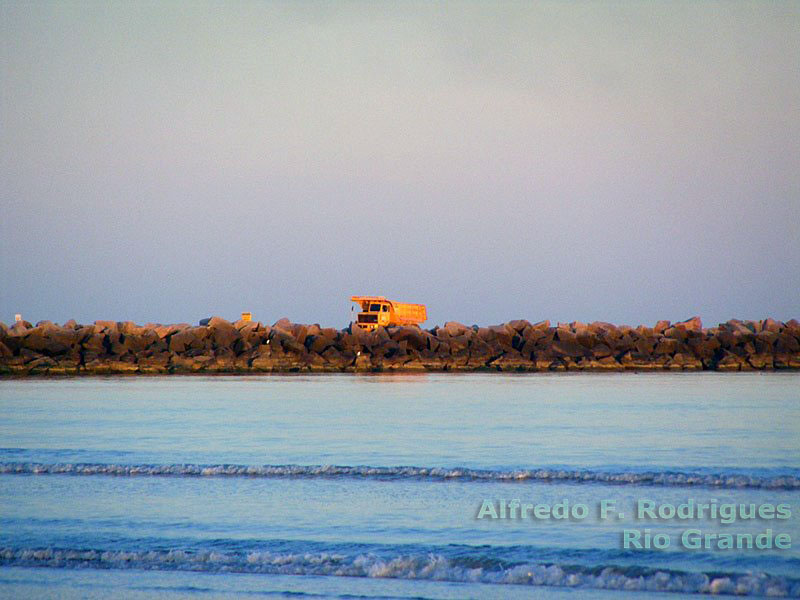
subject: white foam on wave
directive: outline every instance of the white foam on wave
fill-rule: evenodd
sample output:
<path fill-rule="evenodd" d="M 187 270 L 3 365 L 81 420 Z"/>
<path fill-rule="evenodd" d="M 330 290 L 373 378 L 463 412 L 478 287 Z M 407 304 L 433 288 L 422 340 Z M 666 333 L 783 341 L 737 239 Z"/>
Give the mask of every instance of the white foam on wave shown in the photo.
<path fill-rule="evenodd" d="M 146 464 L 59 463 L 1 462 L 0 474 L 58 474 L 81 475 L 134 476 L 236 477 L 291 478 L 335 477 L 385 479 L 410 479 L 521 482 L 528 481 L 614 484 L 619 485 L 645 485 L 675 487 L 703 487 L 796 490 L 800 489 L 800 477 L 793 475 L 762 476 L 733 473 L 710 474 L 674 472 L 614 472 L 583 470 L 544 469 L 500 470 L 402 466 L 394 467 L 315 465 L 246 465 L 224 464 L 213 465 L 187 464 L 156 465 Z"/>
<path fill-rule="evenodd" d="M 386 558 L 371 554 L 362 554 L 352 557 L 333 552 L 283 553 L 265 551 L 234 554 L 216 551 L 204 552 L 190 552 L 178 549 L 166 551 L 111 551 L 76 549 L 20 549 L 0 548 L 0 565 L 60 568 L 89 568 L 198 571 L 404 579 L 420 579 L 451 582 L 586 588 L 625 591 L 651 591 L 702 594 L 726 594 L 779 597 L 800 597 L 800 581 L 758 573 L 736 573 L 716 575 L 613 566 L 585 567 L 569 567 L 552 564 L 524 564 L 506 568 L 465 567 L 439 554 L 409 555 Z"/>

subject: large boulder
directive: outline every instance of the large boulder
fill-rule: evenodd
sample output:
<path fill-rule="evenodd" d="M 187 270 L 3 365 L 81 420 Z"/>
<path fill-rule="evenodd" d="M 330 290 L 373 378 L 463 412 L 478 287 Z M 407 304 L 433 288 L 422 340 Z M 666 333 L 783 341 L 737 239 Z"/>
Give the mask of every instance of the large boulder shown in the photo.
<path fill-rule="evenodd" d="M 464 335 L 469 329 L 471 332 L 471 328 L 467 327 L 467 326 L 457 322 L 450 321 L 445 323 L 443 329 L 449 337 Z"/>
<path fill-rule="evenodd" d="M 508 325 L 511 327 L 521 335 L 524 335 L 525 331 L 529 329 L 533 328 L 532 324 L 528 321 L 524 319 L 520 319 L 516 320 L 508 321 Z"/>
<path fill-rule="evenodd" d="M 290 353 L 298 355 L 302 355 L 306 354 L 306 347 L 301 343 L 290 333 L 277 329 L 273 331 L 271 339 L 273 345 L 273 349 L 281 348 L 286 353 Z"/>
<path fill-rule="evenodd" d="M 674 326 L 666 330 L 663 335 L 667 338 L 674 339 L 680 341 L 684 341 L 688 338 L 687 329 L 682 327 Z"/>
<path fill-rule="evenodd" d="M 755 333 L 755 326 L 751 323 L 747 323 L 736 319 L 732 319 L 723 324 L 720 325 L 735 335 L 749 336 Z"/>
<path fill-rule="evenodd" d="M 727 351 L 723 351 L 723 354 L 720 360 L 715 365 L 716 370 L 723 371 L 739 371 L 750 366 L 745 359 L 733 353 Z"/>
<path fill-rule="evenodd" d="M 393 330 L 391 334 L 391 338 L 398 342 L 407 342 L 407 346 L 416 350 L 428 349 L 428 337 L 431 336 L 416 326 L 402 326 Z"/>
<path fill-rule="evenodd" d="M 685 330 L 698 331 L 702 331 L 702 322 L 700 316 L 695 316 L 687 320 L 676 323 L 674 327 L 680 328 Z"/>
<path fill-rule="evenodd" d="M 105 342 L 106 336 L 102 333 L 98 333 L 90 332 L 83 340 L 81 345 L 83 351 L 91 353 L 95 355 L 99 355 L 106 352 L 106 347 Z"/>
<path fill-rule="evenodd" d="M 8 330 L 7 335 L 16 336 L 21 336 L 26 334 L 28 330 L 32 329 L 34 327 L 30 322 L 22 320 L 23 321 L 16 321 Z"/>
<path fill-rule="evenodd" d="M 159 325 L 155 326 L 154 330 L 158 336 L 162 339 L 169 338 L 173 335 L 190 327 L 190 325 L 183 323 L 185 324 L 165 325 Z"/>
<path fill-rule="evenodd" d="M 590 349 L 599 343 L 597 335 L 586 326 L 576 333 L 576 341 L 583 346 Z"/>
<path fill-rule="evenodd" d="M 469 348 L 470 340 L 469 336 L 465 334 L 457 335 L 448 339 L 451 354 L 455 355 L 462 352 L 467 350 Z"/>
<path fill-rule="evenodd" d="M 677 351 L 679 346 L 679 342 L 677 339 L 665 337 L 661 339 L 655 347 L 654 346 L 653 354 L 658 355 L 671 355 Z"/>
<path fill-rule="evenodd" d="M 73 330 L 64 330 L 48 322 L 28 330 L 22 342 L 25 347 L 44 354 L 50 356 L 62 354 L 68 351 L 77 341 L 77 337 Z"/>
<path fill-rule="evenodd" d="M 600 343 L 601 344 L 597 344 L 591 348 L 591 353 L 594 358 L 599 360 L 604 358 L 613 356 L 613 353 L 611 349 L 608 345 Z"/>
<path fill-rule="evenodd" d="M 637 352 L 642 355 L 651 356 L 656 346 L 659 342 L 659 339 L 652 337 L 646 337 L 642 336 L 637 338 L 634 342 L 634 346 Z"/>
<path fill-rule="evenodd" d="M 762 330 L 755 335 L 755 346 L 758 353 L 764 353 L 771 354 L 775 343 L 778 340 L 779 334 L 769 330 Z"/>
<path fill-rule="evenodd" d="M 275 322 L 272 326 L 273 329 L 279 329 L 284 331 L 291 332 L 293 324 L 288 318 L 284 317 Z"/>
<path fill-rule="evenodd" d="M 606 322 L 599 321 L 595 321 L 588 324 L 587 329 L 597 335 L 603 334 L 609 332 L 613 332 L 617 331 L 616 325 Z"/>
<path fill-rule="evenodd" d="M 130 321 L 123 322 L 118 322 L 117 327 L 118 331 L 124 334 L 128 335 L 141 333 L 142 328 L 134 322 Z"/>
<path fill-rule="evenodd" d="M 792 335 L 800 340 L 800 323 L 795 319 L 791 319 L 785 323 L 782 332 Z"/>
<path fill-rule="evenodd" d="M 672 369 L 689 370 L 702 370 L 703 366 L 701 361 L 693 355 L 685 353 L 679 352 L 670 358 L 666 368 Z"/>
<path fill-rule="evenodd" d="M 572 329 L 570 325 L 566 324 L 559 324 L 556 330 L 555 335 L 555 339 L 562 342 L 578 343 L 577 335 Z"/>
<path fill-rule="evenodd" d="M 768 318 L 761 322 L 761 331 L 764 331 L 776 333 L 780 333 L 784 329 L 785 325 L 781 322 L 775 320 L 771 318 Z"/>
<path fill-rule="evenodd" d="M 335 339 L 321 334 L 321 332 L 317 335 L 309 335 L 306 339 L 304 344 L 309 351 L 318 354 L 322 354 L 327 349 L 335 345 Z"/>
<path fill-rule="evenodd" d="M 790 354 L 800 352 L 800 342 L 793 336 L 783 333 L 779 333 L 775 345 L 775 349 L 777 353 L 785 353 Z"/>
<path fill-rule="evenodd" d="M 181 330 L 171 336 L 169 342 L 169 350 L 174 353 L 183 353 L 192 350 L 200 350 L 206 348 L 206 341 L 209 335 L 209 330 L 205 327 L 197 326 Z"/>
<path fill-rule="evenodd" d="M 748 362 L 754 369 L 761 370 L 770 369 L 774 368 L 773 358 L 773 354 L 761 353 L 757 353 L 759 354 L 754 354 L 746 358 Z"/>
<path fill-rule="evenodd" d="M 696 356 L 704 360 L 712 359 L 717 351 L 722 346 L 716 337 L 709 337 L 705 339 L 696 339 L 690 340 L 689 344 Z"/>
<path fill-rule="evenodd" d="M 326 363 L 336 369 L 344 369 L 353 360 L 345 358 L 343 354 L 333 346 L 329 346 L 320 354 Z"/>
<path fill-rule="evenodd" d="M 105 344 L 110 355 L 117 357 L 123 356 L 129 352 L 130 348 L 124 344 L 124 341 L 131 336 L 126 336 L 118 331 L 111 331 L 105 334 Z"/>
<path fill-rule="evenodd" d="M 492 332 L 495 336 L 495 339 L 502 345 L 511 350 L 512 344 L 512 340 L 517 333 L 513 328 L 506 324 L 501 324 L 488 327 L 488 330 Z"/>
<path fill-rule="evenodd" d="M 153 329 L 137 328 L 137 332 L 120 336 L 120 343 L 129 351 L 135 354 L 149 348 L 160 341 L 158 334 Z"/>
<path fill-rule="evenodd" d="M 659 320 L 653 328 L 655 334 L 662 334 L 671 327 L 671 322 L 667 320 Z"/>
<path fill-rule="evenodd" d="M 488 327 L 479 327 L 476 333 L 476 337 L 481 340 L 485 342 L 493 341 L 497 340 L 497 334 L 493 330 Z"/>
<path fill-rule="evenodd" d="M 136 355 L 136 360 L 140 372 L 153 374 L 160 373 L 164 373 L 168 372 L 171 359 L 171 353 L 164 351 L 144 351 Z"/>
<path fill-rule="evenodd" d="M 555 356 L 560 357 L 568 357 L 577 358 L 590 355 L 589 351 L 584 347 L 575 341 L 563 341 L 559 340 L 552 343 L 551 349 Z"/>
<path fill-rule="evenodd" d="M 291 333 L 299 344 L 303 345 L 307 336 L 309 335 L 309 327 L 305 325 L 301 324 L 293 324 L 291 328 Z"/>
<path fill-rule="evenodd" d="M 215 316 L 210 319 L 208 324 L 209 336 L 212 341 L 213 348 L 221 348 L 232 349 L 236 341 L 240 339 L 242 336 L 239 330 L 233 326 L 233 324 L 226 320 Z"/>

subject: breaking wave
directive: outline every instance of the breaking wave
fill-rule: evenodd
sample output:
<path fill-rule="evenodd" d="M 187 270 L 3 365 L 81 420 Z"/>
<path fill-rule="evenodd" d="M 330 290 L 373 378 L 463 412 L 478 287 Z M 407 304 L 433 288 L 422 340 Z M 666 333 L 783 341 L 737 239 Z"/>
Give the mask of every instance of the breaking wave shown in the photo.
<path fill-rule="evenodd" d="M 67 568 L 127 569 L 353 577 L 443 581 L 453 582 L 565 587 L 633 591 L 644 591 L 784 597 L 800 597 L 800 580 L 761 573 L 710 573 L 652 569 L 647 567 L 606 565 L 588 566 L 537 563 L 506 565 L 493 561 L 461 561 L 435 553 L 398 555 L 393 557 L 382 557 L 369 553 L 350 556 L 334 552 L 280 552 L 258 551 L 236 553 L 213 551 L 158 550 L 142 551 L 42 548 L 21 549 L 3 548 L 0 552 L 0 566 Z"/>
<path fill-rule="evenodd" d="M 627 472 L 555 469 L 488 470 L 480 469 L 403 466 L 391 467 L 374 466 L 298 465 L 177 464 L 160 465 L 154 464 L 54 463 L 19 462 L 0 462 L 0 474 L 142 476 L 280 478 L 341 478 L 391 480 L 417 479 L 422 480 L 445 480 L 507 482 L 560 482 L 677 487 L 703 487 L 784 490 L 800 490 L 800 475 L 752 475 L 737 473 L 721 473 L 713 474 L 671 471 Z"/>

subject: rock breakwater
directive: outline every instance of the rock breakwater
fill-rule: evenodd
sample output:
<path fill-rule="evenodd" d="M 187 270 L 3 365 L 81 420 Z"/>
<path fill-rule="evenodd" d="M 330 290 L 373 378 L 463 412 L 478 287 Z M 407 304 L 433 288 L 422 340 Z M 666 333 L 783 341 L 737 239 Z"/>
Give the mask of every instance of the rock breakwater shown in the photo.
<path fill-rule="evenodd" d="M 201 326 L 148 324 L 141 326 L 131 322 L 99 321 L 86 326 L 70 321 L 59 326 L 46 320 L 35 325 L 21 320 L 10 327 L 0 322 L 0 375 L 13 376 L 36 375 L 285 372 L 457 371 L 495 370 L 500 371 L 683 371 L 687 370 L 744 371 L 800 368 L 800 324 L 795 318 L 785 323 L 771 319 L 756 321 L 731 320 L 716 327 L 703 328 L 699 318 L 673 324 L 662 320 L 652 327 L 617 326 L 606 322 L 556 324 L 518 320 L 488 327 L 468 326 L 453 322 L 428 330 L 413 326 L 386 327 L 370 333 L 353 324 L 344 330 L 292 323 L 285 318 L 271 325 L 246 321 L 229 322 L 216 316 Z"/>

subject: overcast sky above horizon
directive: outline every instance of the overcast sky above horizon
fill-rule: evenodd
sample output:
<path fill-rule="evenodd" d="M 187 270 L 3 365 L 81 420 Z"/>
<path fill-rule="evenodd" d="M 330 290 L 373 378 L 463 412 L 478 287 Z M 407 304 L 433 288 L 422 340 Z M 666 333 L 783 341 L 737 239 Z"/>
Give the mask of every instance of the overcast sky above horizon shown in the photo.
<path fill-rule="evenodd" d="M 351 294 L 375 294 L 428 305 L 429 326 L 449 320 L 487 324 L 518 318 L 645 324 L 700 315 L 708 326 L 731 318 L 800 317 L 800 2 L 559 2 L 503 3 L 285 2 L 0 2 L 0 277 L 0 320 L 9 323 L 18 312 L 29 320 L 193 322 L 213 314 L 233 318 L 246 309 L 265 322 L 286 318 L 343 327 L 349 321 Z"/>

